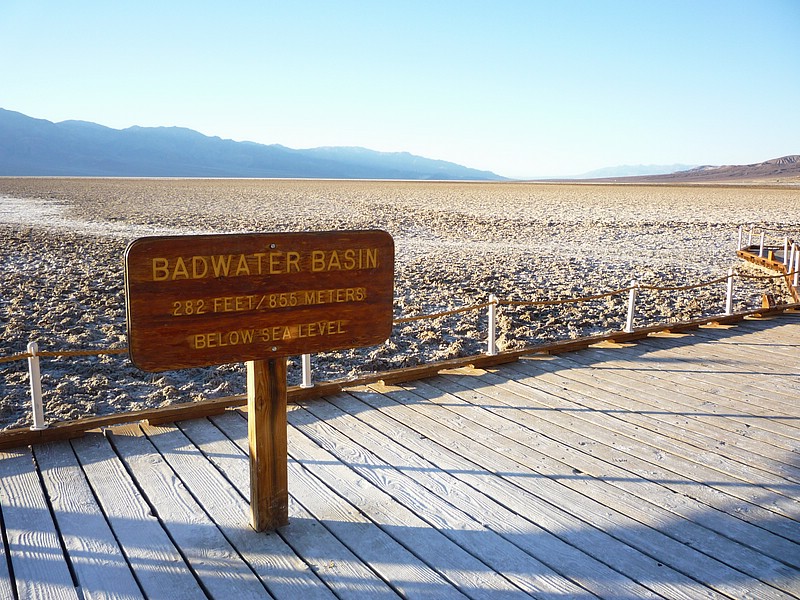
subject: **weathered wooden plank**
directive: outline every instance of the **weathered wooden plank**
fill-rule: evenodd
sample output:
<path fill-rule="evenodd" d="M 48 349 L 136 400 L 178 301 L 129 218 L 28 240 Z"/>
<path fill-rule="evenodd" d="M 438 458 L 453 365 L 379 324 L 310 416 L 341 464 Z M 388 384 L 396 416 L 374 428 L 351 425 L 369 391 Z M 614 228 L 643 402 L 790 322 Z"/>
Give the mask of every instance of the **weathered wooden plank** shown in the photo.
<path fill-rule="evenodd" d="M 33 447 L 37 464 L 49 498 L 61 536 L 83 596 L 87 599 L 129 599 L 142 597 L 142 593 L 133 576 L 126 560 L 92 492 L 69 443 L 64 441 Z"/>
<path fill-rule="evenodd" d="M 757 329 L 752 326 L 739 326 L 734 331 L 721 335 L 705 330 L 699 330 L 693 334 L 692 343 L 684 349 L 674 340 L 659 340 L 651 339 L 643 340 L 646 348 L 661 349 L 667 351 L 680 349 L 678 358 L 685 353 L 702 354 L 710 360 L 722 360 L 742 384 L 747 382 L 747 374 L 756 366 L 766 374 L 783 375 L 778 381 L 781 386 L 781 396 L 797 397 L 797 385 L 791 385 L 797 378 L 796 366 L 800 363 L 800 359 L 794 351 L 798 345 L 791 339 L 797 337 L 800 323 L 791 323 L 781 319 L 768 327 L 763 324 L 758 324 Z"/>
<path fill-rule="evenodd" d="M 305 598 L 326 595 L 333 597 L 332 589 L 339 598 L 348 598 L 367 593 L 379 597 L 394 594 L 369 567 L 365 565 L 290 494 L 289 499 L 289 524 L 279 530 L 279 539 L 304 559 L 303 569 L 310 569 L 318 578 L 313 586 L 306 582 L 307 591 L 294 590 L 294 594 L 286 592 L 282 597 L 293 598 L 300 594 Z M 183 431 L 203 452 L 240 493 L 247 495 L 250 483 L 249 465 L 244 449 L 237 446 L 219 428 L 207 421 L 186 421 L 179 424 Z M 247 445 L 247 426 L 239 414 L 230 413 L 215 419 L 232 435 L 239 435 L 242 444 Z M 296 465 L 292 463 L 288 466 L 293 474 L 296 470 Z M 290 483 L 294 489 L 295 476 L 291 475 Z M 241 552 L 246 552 L 246 547 L 238 545 Z"/>
<path fill-rule="evenodd" d="M 116 451 L 136 479 L 138 486 L 145 495 L 148 502 L 155 510 L 157 516 L 209 596 L 213 598 L 226 598 L 231 595 L 237 598 L 262 599 L 265 591 L 259 580 L 211 520 L 189 490 L 146 437 L 138 426 L 118 427 L 109 436 Z M 197 449 L 184 444 L 181 449 L 184 453 L 184 457 L 196 464 L 202 459 Z M 151 437 L 158 437 L 159 429 L 149 427 L 148 433 Z M 200 485 L 209 485 L 209 481 L 201 481 Z"/>
<path fill-rule="evenodd" d="M 561 369 L 555 369 L 550 365 L 536 363 L 536 377 L 526 380 L 526 384 L 533 386 L 555 385 L 563 390 L 562 396 L 576 402 L 592 406 L 596 410 L 612 418 L 624 415 L 643 423 L 648 419 L 660 427 L 651 431 L 662 436 L 657 444 L 653 441 L 641 440 L 651 445 L 661 445 L 666 450 L 677 456 L 681 456 L 720 472 L 725 476 L 737 478 L 743 476 L 743 468 L 748 474 L 748 482 L 767 486 L 775 484 L 775 478 L 755 467 L 750 467 L 717 454 L 709 453 L 697 454 L 698 450 L 686 442 L 692 436 L 680 431 L 676 438 L 665 435 L 664 430 L 669 430 L 669 425 L 662 421 L 658 421 L 646 415 L 640 415 L 631 408 L 627 400 L 619 400 L 620 396 L 633 393 L 620 384 L 615 388 L 613 383 L 602 382 L 596 372 L 592 372 L 592 368 L 582 369 L 571 356 L 565 359 L 565 365 L 574 367 L 566 373 Z M 650 386 L 644 386 L 640 392 L 643 397 L 650 394 Z M 703 409 L 712 409 L 711 405 L 704 405 Z M 706 450 L 705 444 L 701 444 L 699 449 Z M 777 483 L 777 493 L 783 493 Z M 559 391 L 551 389 L 557 396 Z M 630 435 L 637 435 L 632 429 Z M 607 374 L 605 380 L 612 379 Z"/>
<path fill-rule="evenodd" d="M 406 390 L 393 388 L 382 393 L 352 392 L 361 400 L 401 422 L 411 423 L 419 436 L 423 436 L 440 447 L 454 450 L 456 465 L 447 470 L 459 479 L 466 473 L 475 473 L 478 477 L 476 485 L 497 500 L 512 507 L 521 515 L 592 557 L 616 570 L 623 576 L 614 582 L 618 589 L 636 588 L 636 592 L 628 592 L 640 597 L 647 597 L 654 594 L 688 598 L 693 595 L 668 581 L 648 581 L 654 570 L 663 572 L 666 580 L 676 579 L 688 585 L 692 584 L 686 578 L 605 531 L 603 525 L 608 516 L 602 507 L 594 506 L 588 517 L 578 518 L 576 508 L 564 494 L 568 490 L 524 465 L 504 456 L 505 445 L 499 442 L 492 447 L 475 441 L 469 434 L 459 431 L 463 424 L 457 419 L 444 428 L 439 414 L 427 414 L 425 400 Z"/>
<path fill-rule="evenodd" d="M 165 458 L 178 473 L 231 544 L 256 573 L 272 595 L 277 598 L 332 598 L 331 592 L 315 574 L 305 558 L 297 555 L 280 534 L 255 532 L 248 524 L 250 508 L 247 498 L 250 491 L 250 469 L 246 454 L 223 435 L 221 431 L 205 420 L 182 422 L 180 432 L 168 435 L 168 428 L 156 428 L 161 434 L 152 437 Z M 185 456 L 186 438 L 181 438 L 187 434 L 193 445 L 201 449 L 207 460 L 198 462 L 193 456 Z M 247 442 L 247 423 L 236 414 L 236 420 L 242 424 L 245 446 Z"/>
<path fill-rule="evenodd" d="M 289 431 L 290 453 L 327 486 L 348 498 L 363 514 L 351 516 L 353 523 L 361 522 L 370 527 L 374 523 L 389 536 L 407 548 L 414 547 L 414 553 L 445 580 L 462 593 L 469 596 L 490 596 L 494 598 L 518 597 L 520 590 L 509 581 L 454 543 L 436 529 L 430 526 L 413 512 L 384 492 L 356 474 L 349 465 L 341 462 L 292 427 Z M 355 542 L 354 533 L 361 528 L 352 524 L 341 528 L 336 521 L 340 536 L 347 535 Z M 438 597 L 458 596 L 448 591 L 454 589 L 440 583 L 433 586 Z M 381 559 L 379 552 L 369 561 L 376 563 Z M 364 452 L 356 447 L 352 449 L 360 455 Z"/>
<path fill-rule="evenodd" d="M 800 480 L 800 468 L 786 460 L 786 456 L 797 443 L 782 435 L 768 434 L 763 428 L 776 429 L 774 421 L 781 419 L 765 411 L 758 415 L 758 406 L 751 407 L 748 414 L 741 413 L 730 395 L 723 392 L 714 394 L 682 393 L 686 389 L 673 379 L 662 383 L 662 379 L 637 376 L 632 363 L 626 368 L 619 363 L 621 370 L 606 363 L 584 365 L 579 357 L 569 357 L 575 367 L 570 373 L 570 379 L 606 392 L 605 400 L 610 404 L 635 412 L 635 416 L 646 426 L 648 421 L 665 434 L 671 431 L 674 437 L 706 453 L 712 447 L 718 455 L 745 465 L 755 478 L 760 472 L 772 480 L 770 487 L 792 485 Z M 772 443 L 777 439 L 782 440 L 779 445 Z"/>
<path fill-rule="evenodd" d="M 610 486 L 599 480 L 585 477 L 579 479 L 587 485 L 579 486 L 573 470 L 559 459 L 554 461 L 547 455 L 514 441 L 507 435 L 499 435 L 494 430 L 467 419 L 461 410 L 457 412 L 425 402 L 414 405 L 415 410 L 435 417 L 439 423 L 449 423 L 470 439 L 487 448 L 502 447 L 502 459 L 508 466 L 496 465 L 493 469 L 512 468 L 509 461 L 516 461 L 518 472 L 522 465 L 530 465 L 531 472 L 540 476 L 537 492 L 542 498 L 554 504 L 560 501 L 569 505 L 572 512 L 587 522 L 596 524 L 605 531 L 612 532 L 615 538 L 651 557 L 657 557 L 665 570 L 667 564 L 674 570 L 661 585 L 657 592 L 674 597 L 693 597 L 700 591 L 697 581 L 706 581 L 722 595 L 731 592 L 728 582 L 740 576 L 739 572 L 669 536 L 653 521 L 652 512 L 645 514 L 636 506 L 642 504 L 638 499 L 619 494 L 615 497 L 607 492 Z M 751 585 L 763 597 L 779 598 L 784 596 L 780 591 L 754 580 Z M 419 398 L 429 399 L 422 381 L 404 387 L 413 389 Z M 450 404 L 454 400 L 449 396 L 439 399 L 443 403 Z M 573 473 L 573 477 L 566 477 L 565 473 Z"/>
<path fill-rule="evenodd" d="M 593 356 L 574 355 L 563 358 L 563 366 L 578 370 L 587 369 L 597 381 L 617 382 L 624 386 L 628 382 L 646 389 L 646 393 L 637 395 L 638 399 L 654 406 L 654 410 L 664 413 L 660 406 L 666 404 L 673 407 L 675 416 L 691 417 L 692 421 L 703 423 L 715 430 L 723 429 L 753 440 L 768 454 L 770 449 L 781 454 L 796 447 L 793 429 L 784 423 L 792 418 L 762 410 L 760 403 L 752 403 L 741 397 L 737 388 L 731 389 L 720 388 L 707 392 L 685 387 L 680 383 L 680 375 L 673 372 L 658 357 L 649 362 L 646 358 L 639 359 L 627 353 L 612 353 L 597 350 Z"/>
<path fill-rule="evenodd" d="M 5 534 L 0 537 L 0 597 L 5 598 L 13 598 L 14 593 L 13 590 L 15 586 L 12 580 L 9 564 L 10 559 L 8 547 L 7 548 Z M 2 516 L 2 497 L 0 497 L 0 525 L 5 533 L 5 527 Z"/>
<path fill-rule="evenodd" d="M 290 480 L 294 497 L 362 561 L 376 571 L 380 577 L 396 590 L 401 596 L 420 597 L 464 598 L 461 594 L 438 573 L 427 565 L 402 545 L 397 543 L 389 534 L 362 514 L 358 507 L 365 506 L 368 499 L 363 496 L 343 498 L 292 458 L 289 462 Z M 214 418 L 237 443 L 242 443 L 240 424 L 231 419 Z M 326 459 L 322 464 L 328 470 L 336 461 Z M 338 493 L 342 491 L 335 481 L 334 488 Z M 292 432 L 290 428 L 290 447 L 294 448 L 295 444 L 291 443 Z"/>
<path fill-rule="evenodd" d="M 674 507 L 681 499 L 646 480 L 634 480 L 632 473 L 621 468 L 615 462 L 620 456 L 610 451 L 605 461 L 593 460 L 586 452 L 586 437 L 558 427 L 549 427 L 543 419 L 517 407 L 520 397 L 504 390 L 502 383 L 487 373 L 483 382 L 474 377 L 445 376 L 429 381 L 430 385 L 453 395 L 441 396 L 432 391 L 428 396 L 432 402 L 444 402 L 461 416 L 475 420 L 493 431 L 502 431 L 504 436 L 520 444 L 522 448 L 530 447 L 532 456 L 541 452 L 565 462 L 569 470 L 581 476 L 563 477 L 563 483 L 642 523 L 655 528 L 681 543 L 754 578 L 792 594 L 797 583 L 786 578 L 800 563 L 800 547 L 751 527 L 750 535 L 771 543 L 767 547 L 780 556 L 780 549 L 790 553 L 783 563 L 779 558 L 769 558 L 749 547 L 753 537 L 748 537 L 740 544 L 729 537 L 728 526 L 736 526 L 732 517 L 720 529 L 711 530 L 694 522 L 698 511 L 704 508 L 695 505 L 682 516 Z M 716 573 L 700 565 L 700 575 L 723 581 L 736 579 L 735 573 Z M 419 381 L 416 388 L 419 392 L 425 384 Z M 546 442 L 530 441 L 545 436 Z M 462 405 L 455 401 L 454 397 L 462 400 Z M 487 387 L 487 381 L 495 384 Z M 665 504 L 657 503 L 662 498 Z"/>
<path fill-rule="evenodd" d="M 661 436 L 656 440 L 653 432 L 627 426 L 617 410 L 610 411 L 591 396 L 596 390 L 577 390 L 578 384 L 574 381 L 544 370 L 543 365 L 527 361 L 519 366 L 519 370 L 530 376 L 515 383 L 532 388 L 525 392 L 550 409 L 569 411 L 576 420 L 583 421 L 579 427 L 587 428 L 587 435 L 592 436 L 596 427 L 618 438 L 616 446 L 630 456 L 645 458 L 652 463 L 654 473 L 666 469 L 664 480 L 681 493 L 692 493 L 711 505 L 761 525 L 780 535 L 797 542 L 800 538 L 791 513 L 797 510 L 788 497 L 768 492 L 748 482 L 706 464 L 714 462 L 710 456 L 681 447 L 677 440 Z"/>
<path fill-rule="evenodd" d="M 58 534 L 49 509 L 45 493 L 40 484 L 30 449 L 26 448 L 0 453 L 0 501 L 12 568 L 16 594 L 19 598 L 64 599 L 79 599 L 60 544 Z M 12 592 L 6 598 L 14 597 Z"/>
<path fill-rule="evenodd" d="M 785 425 L 783 417 L 767 418 L 758 405 L 742 399 L 736 390 L 717 389 L 710 393 L 689 389 L 681 385 L 679 378 L 671 371 L 656 366 L 659 362 L 652 363 L 621 353 L 615 354 L 600 350 L 593 350 L 594 357 L 575 355 L 561 357 L 563 368 L 573 369 L 571 373 L 578 373 L 574 369 L 585 367 L 592 370 L 593 376 L 598 380 L 618 378 L 624 380 L 640 381 L 648 392 L 638 397 L 643 401 L 649 401 L 659 409 L 659 405 L 665 403 L 673 407 L 674 414 L 700 421 L 714 428 L 725 428 L 741 436 L 751 438 L 782 452 L 790 451 L 797 446 L 792 426 Z M 724 398 L 724 406 L 719 405 Z"/>
<path fill-rule="evenodd" d="M 90 434 L 71 442 L 91 486 L 128 561 L 131 566 L 142 589 L 147 597 L 167 597 L 173 599 L 194 599 L 203 597 L 204 593 L 191 571 L 163 528 L 152 509 L 141 496 L 136 486 L 108 442 L 102 434 Z"/>
<path fill-rule="evenodd" d="M 789 485 L 800 480 L 800 468 L 785 462 L 785 452 L 766 442 L 749 439 L 741 434 L 741 429 L 729 423 L 730 411 L 722 411 L 720 404 L 728 404 L 717 395 L 698 402 L 687 410 L 674 411 L 669 407 L 676 407 L 670 400 L 675 395 L 653 389 L 653 383 L 642 377 L 636 377 L 632 369 L 614 370 L 607 362 L 581 361 L 579 356 L 567 358 L 575 365 L 569 372 L 569 380 L 582 383 L 598 390 L 596 396 L 608 403 L 609 411 L 627 412 L 642 426 L 662 435 L 667 435 L 694 446 L 704 453 L 713 448 L 718 455 L 735 461 L 777 478 L 772 485 Z M 710 405 L 717 407 L 720 414 L 715 418 L 704 417 L 704 409 Z M 768 419 L 770 415 L 763 415 L 759 418 Z"/>
<path fill-rule="evenodd" d="M 777 325 L 768 328 L 752 323 L 739 326 L 736 331 L 737 335 L 719 336 L 716 332 L 706 329 L 699 329 L 692 334 L 699 339 L 718 347 L 740 351 L 744 350 L 747 356 L 755 355 L 780 364 L 787 361 L 797 362 L 796 350 L 798 346 L 796 338 L 798 329 L 800 325 L 800 318 L 782 317 Z"/>
<path fill-rule="evenodd" d="M 297 410 L 291 411 L 292 423 L 321 446 L 352 466 L 361 475 L 389 493 L 469 552 L 474 554 L 497 572 L 505 575 L 524 591 L 533 595 L 542 594 L 568 595 L 574 598 L 588 595 L 588 592 L 557 573 L 481 522 L 493 510 L 502 510 L 499 505 L 487 502 L 472 490 L 471 494 L 464 494 L 465 486 L 459 486 L 459 481 L 443 473 L 437 473 L 433 466 L 397 444 L 389 437 L 326 402 L 315 402 L 306 407 L 308 412 Z M 365 451 L 362 456 L 378 458 L 365 462 L 347 460 L 351 454 L 350 448 L 357 445 L 364 447 Z M 454 497 L 460 494 L 461 507 Z M 425 479 L 426 486 L 418 479 Z"/>
<path fill-rule="evenodd" d="M 655 359 L 665 352 L 670 356 L 676 367 L 685 366 L 680 372 L 684 376 L 683 381 L 688 386 L 702 390 L 713 384 L 761 399 L 776 412 L 785 414 L 791 410 L 798 391 L 800 377 L 794 369 L 798 365 L 796 361 L 785 359 L 780 362 L 771 363 L 756 353 L 738 349 L 725 348 L 712 342 L 682 346 L 674 340 L 648 338 L 640 342 L 640 351 L 649 353 Z M 754 376 L 770 378 L 770 388 L 766 389 L 754 382 Z M 679 348 L 681 353 L 674 354 Z"/>
<path fill-rule="evenodd" d="M 601 428 L 589 428 L 569 416 L 569 411 L 551 410 L 537 403 L 522 389 L 502 380 L 502 376 L 486 373 L 473 383 L 474 378 L 460 378 L 455 381 L 448 376 L 430 380 L 430 384 L 453 394 L 466 401 L 527 427 L 531 433 L 521 438 L 528 444 L 557 444 L 559 457 L 569 457 L 569 464 L 580 474 L 599 479 L 691 522 L 696 522 L 706 528 L 794 567 L 800 569 L 800 546 L 726 512 L 714 509 L 694 498 L 697 494 L 694 489 L 687 491 L 681 481 L 682 494 L 669 480 L 675 476 L 660 466 L 628 453 L 623 456 L 616 450 L 617 433 L 605 433 Z M 499 431 L 514 430 L 507 425 L 491 421 L 494 428 Z M 686 539 L 687 543 L 696 544 L 696 540 Z"/>
<path fill-rule="evenodd" d="M 466 459 L 453 448 L 443 446 L 409 426 L 412 421 L 395 418 L 357 399 L 371 392 L 355 392 L 330 397 L 329 401 L 338 408 L 356 417 L 379 432 L 389 432 L 392 442 L 405 449 L 422 462 L 419 466 L 410 466 L 410 474 L 419 479 L 433 478 L 433 490 L 445 489 L 449 500 L 466 510 L 477 508 L 476 514 L 489 527 L 553 570 L 599 597 L 650 597 L 651 592 L 592 555 L 605 546 L 602 540 L 575 536 L 578 542 L 586 540 L 586 552 L 571 544 L 569 534 L 562 540 L 561 533 L 571 531 L 574 524 L 559 519 L 560 509 L 551 510 L 548 506 L 541 513 L 527 493 L 495 474 Z M 373 393 L 375 406 L 381 404 L 378 395 Z M 546 528 L 554 523 L 553 532 Z M 445 478 L 443 483 L 438 482 L 441 476 Z"/>

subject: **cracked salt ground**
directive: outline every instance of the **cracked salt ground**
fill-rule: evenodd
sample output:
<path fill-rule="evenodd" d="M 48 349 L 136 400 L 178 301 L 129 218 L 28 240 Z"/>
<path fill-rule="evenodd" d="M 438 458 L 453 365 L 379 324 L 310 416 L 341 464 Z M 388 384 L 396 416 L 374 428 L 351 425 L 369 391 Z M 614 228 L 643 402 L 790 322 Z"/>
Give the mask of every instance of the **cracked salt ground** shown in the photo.
<path fill-rule="evenodd" d="M 287 231 L 382 228 L 396 237 L 394 317 L 424 314 L 485 302 L 490 293 L 512 300 L 572 298 L 626 287 L 634 277 L 644 284 L 673 285 L 712 279 L 737 263 L 733 252 L 738 225 L 758 214 L 763 227 L 786 228 L 786 214 L 799 214 L 800 200 L 791 190 L 769 189 L 443 184 L 393 182 L 35 179 L 1 178 L 0 191 L 0 357 L 23 352 L 30 340 L 47 350 L 106 349 L 127 346 L 122 269 L 124 251 L 130 240 L 147 235 L 208 232 Z M 57 420 L 243 393 L 245 386 L 242 364 L 153 375 L 137 370 L 122 356 L 43 359 L 43 382 L 47 419 Z M 478 311 L 395 326 L 392 338 L 380 346 L 316 355 L 312 359 L 315 381 L 481 353 L 486 339 L 486 314 Z M 498 346 L 502 349 L 622 329 L 626 299 L 621 296 L 581 304 L 499 310 Z M 665 294 L 641 290 L 637 325 L 721 313 L 724 297 L 723 284 L 690 292 Z M 28 384 L 24 361 L 0 365 L 0 419 L 3 427 L 28 425 Z M 758 304 L 762 291 L 782 295 L 778 283 L 741 282 L 735 291 L 734 310 Z M 300 382 L 299 358 L 289 359 L 290 384 Z"/>

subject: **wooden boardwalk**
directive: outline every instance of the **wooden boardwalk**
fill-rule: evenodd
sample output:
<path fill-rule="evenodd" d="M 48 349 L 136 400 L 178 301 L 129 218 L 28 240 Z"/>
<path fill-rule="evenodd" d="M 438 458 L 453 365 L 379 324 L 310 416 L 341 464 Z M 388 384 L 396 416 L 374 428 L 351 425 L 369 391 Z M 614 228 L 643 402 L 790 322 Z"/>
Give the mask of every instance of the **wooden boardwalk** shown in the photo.
<path fill-rule="evenodd" d="M 518 598 L 528 595 L 540 598 L 800 598 L 800 314 L 766 320 L 746 320 L 735 326 L 697 329 L 689 334 L 652 336 L 633 344 L 609 344 L 559 356 L 532 356 L 490 371 L 464 368 L 401 386 L 373 385 L 289 408 L 290 525 L 272 534 L 258 534 L 248 527 L 249 475 L 246 420 L 239 411 L 167 426 L 132 425 L 89 434 L 83 438 L 0 453 L 0 500 L 3 534 L 0 549 L 0 598 L 364 598 Z"/>

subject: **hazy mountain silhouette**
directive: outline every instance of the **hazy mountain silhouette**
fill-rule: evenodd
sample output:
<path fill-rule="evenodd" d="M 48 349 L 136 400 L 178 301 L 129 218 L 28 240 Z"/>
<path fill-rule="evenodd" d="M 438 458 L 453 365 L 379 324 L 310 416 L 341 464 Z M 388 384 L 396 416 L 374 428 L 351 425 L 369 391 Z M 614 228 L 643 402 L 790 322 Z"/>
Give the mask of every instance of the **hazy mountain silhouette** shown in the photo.
<path fill-rule="evenodd" d="M 782 157 L 768 160 L 763 162 L 744 165 L 725 165 L 719 166 L 707 165 L 666 172 L 636 175 L 632 173 L 625 175 L 612 175 L 605 172 L 613 169 L 596 171 L 594 176 L 590 177 L 586 174 L 578 179 L 599 182 L 634 183 L 719 183 L 732 182 L 743 183 L 751 181 L 760 183 L 783 182 L 800 182 L 800 155 L 788 155 Z"/>
<path fill-rule="evenodd" d="M 436 180 L 504 180 L 492 172 L 473 169 L 449 162 L 429 159 L 403 152 L 387 153 L 360 148 L 336 147 L 297 150 L 278 145 L 268 145 L 210 137 L 190 129 L 175 127 L 135 127 L 119 130 L 84 121 L 66 121 L 58 123 L 32 118 L 17 112 L 0 109 L 0 176 L 105 176 L 128 177 L 209 177 L 391 179 Z"/>

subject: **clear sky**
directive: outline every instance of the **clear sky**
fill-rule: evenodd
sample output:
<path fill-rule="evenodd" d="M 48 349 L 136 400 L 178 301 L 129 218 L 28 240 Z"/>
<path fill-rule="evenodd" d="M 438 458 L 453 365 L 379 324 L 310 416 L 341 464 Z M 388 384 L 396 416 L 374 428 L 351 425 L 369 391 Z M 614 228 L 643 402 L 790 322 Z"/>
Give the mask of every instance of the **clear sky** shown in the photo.
<path fill-rule="evenodd" d="M 208 135 L 300 148 L 323 146 L 361 146 L 381 151 L 402 151 L 450 161 L 512 177 L 565 176 L 603 167 L 630 164 L 745 164 L 800 152 L 800 0 L 318 0 L 115 0 L 1 0 L 0 9 L 0 107 L 53 121 L 81 119 L 120 129 L 132 126 L 185 126 Z"/>

